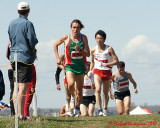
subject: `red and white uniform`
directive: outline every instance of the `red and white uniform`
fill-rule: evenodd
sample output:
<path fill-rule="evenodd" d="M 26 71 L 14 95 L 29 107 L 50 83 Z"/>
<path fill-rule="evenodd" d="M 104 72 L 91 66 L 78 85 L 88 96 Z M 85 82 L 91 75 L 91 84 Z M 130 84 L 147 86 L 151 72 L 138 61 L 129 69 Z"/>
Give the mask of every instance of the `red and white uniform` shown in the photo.
<path fill-rule="evenodd" d="M 83 96 L 93 96 L 95 93 L 95 89 L 93 89 L 93 86 L 92 88 L 91 83 L 94 83 L 94 75 L 92 75 L 91 79 L 85 80 L 87 79 L 84 79 L 83 92 Z"/>
<path fill-rule="evenodd" d="M 112 66 L 105 66 L 105 63 L 109 63 L 113 61 L 113 57 L 109 55 L 108 48 L 110 46 L 106 45 L 105 49 L 101 54 L 98 50 L 98 44 L 95 48 L 95 56 L 94 60 L 95 64 L 94 68 L 93 73 L 98 75 L 100 76 L 102 80 L 109 80 L 111 78 L 112 74 Z"/>
<path fill-rule="evenodd" d="M 94 68 L 96 69 L 103 70 L 111 70 L 112 68 L 112 66 L 105 67 L 101 65 L 103 64 L 101 63 L 109 63 L 113 61 L 113 60 L 112 56 L 109 55 L 108 48 L 110 46 L 106 45 L 105 51 L 104 49 L 103 53 L 100 53 L 98 50 L 98 44 L 95 48 L 95 59 L 94 60 L 95 64 Z"/>

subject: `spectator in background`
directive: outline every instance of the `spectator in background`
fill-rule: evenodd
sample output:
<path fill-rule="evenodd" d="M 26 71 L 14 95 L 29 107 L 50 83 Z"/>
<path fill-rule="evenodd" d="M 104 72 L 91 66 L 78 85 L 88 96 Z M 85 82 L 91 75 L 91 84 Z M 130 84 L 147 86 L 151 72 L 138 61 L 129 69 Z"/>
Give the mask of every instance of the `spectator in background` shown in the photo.
<path fill-rule="evenodd" d="M 17 69 L 18 75 L 18 115 L 19 119 L 25 120 L 26 119 L 24 116 L 24 110 L 25 96 L 21 96 L 26 94 L 26 92 L 29 82 L 31 82 L 32 78 L 32 64 L 34 61 L 35 60 L 34 51 L 35 46 L 38 42 L 32 22 L 27 19 L 29 15 L 30 11 L 30 7 L 28 3 L 26 2 L 21 2 L 18 4 L 18 8 L 19 18 L 16 19 L 11 22 L 8 29 L 9 38 L 11 42 L 11 62 L 15 62 L 14 61 L 14 56 L 15 52 L 17 52 L 17 56 L 18 62 L 17 67 L 19 68 Z M 16 89 L 14 88 L 13 96 L 14 100 L 13 101 L 15 106 Z M 13 63 L 12 66 L 12 67 L 15 72 L 15 63 Z"/>
<path fill-rule="evenodd" d="M 24 106 L 24 117 L 26 117 L 26 119 L 31 120 L 30 114 L 29 113 L 29 109 L 30 105 L 32 102 L 33 96 L 35 92 L 36 80 L 36 69 L 33 63 L 32 65 L 32 81 L 30 82 L 29 83 L 26 93 L 25 105 Z M 37 51 L 35 47 L 35 59 L 37 59 Z"/>
<path fill-rule="evenodd" d="M 26 96 L 24 108 L 24 117 L 26 117 L 26 119 L 31 120 L 30 114 L 29 113 L 29 109 L 30 105 L 32 102 L 33 96 L 35 92 L 36 80 L 36 70 L 34 64 L 32 64 L 32 80 L 33 81 L 29 82 L 28 88 L 26 92 Z"/>
<path fill-rule="evenodd" d="M 12 97 L 13 98 L 14 84 L 13 76 L 14 78 L 13 73 L 14 73 L 12 68 L 10 60 L 11 56 L 11 43 L 9 42 L 7 47 L 7 51 L 6 56 L 8 58 L 9 62 L 8 71 L 8 75 L 10 83 L 10 104 L 11 116 L 14 116 L 15 115 L 15 111 L 13 101 Z"/>
<path fill-rule="evenodd" d="M 4 95 L 5 95 L 5 86 L 2 72 L 0 69 L 0 102 L 2 100 Z"/>

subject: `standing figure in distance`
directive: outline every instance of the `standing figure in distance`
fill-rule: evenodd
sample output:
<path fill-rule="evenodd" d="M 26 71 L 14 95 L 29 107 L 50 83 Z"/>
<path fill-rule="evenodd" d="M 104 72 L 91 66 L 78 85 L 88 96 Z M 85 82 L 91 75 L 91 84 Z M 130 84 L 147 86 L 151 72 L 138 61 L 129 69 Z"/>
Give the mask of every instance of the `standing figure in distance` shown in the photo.
<path fill-rule="evenodd" d="M 10 104 L 11 116 L 14 116 L 15 115 L 15 111 L 13 101 L 12 97 L 13 98 L 14 85 L 14 81 L 13 76 L 14 78 L 13 73 L 13 68 L 12 68 L 10 60 L 11 56 L 11 42 L 9 42 L 7 48 L 6 57 L 7 57 L 9 61 L 8 72 L 8 76 L 10 83 Z"/>

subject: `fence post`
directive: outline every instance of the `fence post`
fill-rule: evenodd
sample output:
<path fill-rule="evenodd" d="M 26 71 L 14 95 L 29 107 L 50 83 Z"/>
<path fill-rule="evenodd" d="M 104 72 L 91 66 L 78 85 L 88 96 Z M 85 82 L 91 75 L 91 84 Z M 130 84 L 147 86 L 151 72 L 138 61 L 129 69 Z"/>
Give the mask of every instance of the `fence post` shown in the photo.
<path fill-rule="evenodd" d="M 17 51 L 15 51 L 14 59 L 15 63 L 15 70 L 14 74 L 15 78 L 15 82 L 16 94 L 16 95 L 15 105 L 16 103 L 15 107 L 16 105 L 15 110 L 15 128 L 18 128 L 18 93 L 17 95 L 18 91 L 18 87 L 17 76 Z"/>
<path fill-rule="evenodd" d="M 33 96 L 33 116 L 37 117 L 37 96 L 36 91 Z"/>

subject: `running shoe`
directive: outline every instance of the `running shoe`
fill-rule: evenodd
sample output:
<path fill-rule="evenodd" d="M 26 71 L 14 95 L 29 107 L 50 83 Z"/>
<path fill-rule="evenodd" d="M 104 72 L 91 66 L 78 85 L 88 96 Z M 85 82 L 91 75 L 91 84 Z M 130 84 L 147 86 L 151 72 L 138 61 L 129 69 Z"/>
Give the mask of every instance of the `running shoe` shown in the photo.
<path fill-rule="evenodd" d="M 33 119 L 29 116 L 25 116 L 25 117 L 27 120 L 31 120 Z"/>
<path fill-rule="evenodd" d="M 75 117 L 79 117 L 80 115 L 80 111 L 76 109 L 75 110 Z"/>
<path fill-rule="evenodd" d="M 103 116 L 103 112 L 101 110 L 99 113 L 99 116 Z"/>
<path fill-rule="evenodd" d="M 107 116 L 108 115 L 108 111 L 109 110 L 105 109 L 103 111 L 103 116 Z"/>

